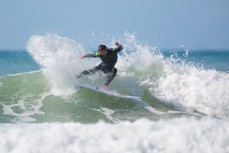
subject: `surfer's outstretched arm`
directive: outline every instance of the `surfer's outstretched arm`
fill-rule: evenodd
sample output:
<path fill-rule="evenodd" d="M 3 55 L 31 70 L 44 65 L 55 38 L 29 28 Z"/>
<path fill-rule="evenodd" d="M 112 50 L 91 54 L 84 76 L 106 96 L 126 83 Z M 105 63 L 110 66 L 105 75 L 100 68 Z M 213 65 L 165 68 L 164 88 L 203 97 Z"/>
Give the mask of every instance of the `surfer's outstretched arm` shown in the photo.
<path fill-rule="evenodd" d="M 101 55 L 97 52 L 94 54 L 90 54 L 80 55 L 80 59 L 89 58 L 96 58 L 100 56 Z"/>

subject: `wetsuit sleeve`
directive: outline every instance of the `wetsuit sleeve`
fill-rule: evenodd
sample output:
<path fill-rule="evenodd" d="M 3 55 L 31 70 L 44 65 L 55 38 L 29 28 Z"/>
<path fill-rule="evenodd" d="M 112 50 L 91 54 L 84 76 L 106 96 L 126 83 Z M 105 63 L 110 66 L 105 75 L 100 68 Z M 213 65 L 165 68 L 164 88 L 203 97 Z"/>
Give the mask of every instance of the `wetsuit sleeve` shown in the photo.
<path fill-rule="evenodd" d="M 121 45 L 120 45 L 119 46 L 115 48 L 111 48 L 112 51 L 118 53 L 116 52 L 121 52 L 119 51 L 123 50 L 123 46 Z"/>
<path fill-rule="evenodd" d="M 94 54 L 86 54 L 85 57 L 90 58 L 95 58 L 100 56 L 100 54 L 101 53 L 97 52 Z"/>

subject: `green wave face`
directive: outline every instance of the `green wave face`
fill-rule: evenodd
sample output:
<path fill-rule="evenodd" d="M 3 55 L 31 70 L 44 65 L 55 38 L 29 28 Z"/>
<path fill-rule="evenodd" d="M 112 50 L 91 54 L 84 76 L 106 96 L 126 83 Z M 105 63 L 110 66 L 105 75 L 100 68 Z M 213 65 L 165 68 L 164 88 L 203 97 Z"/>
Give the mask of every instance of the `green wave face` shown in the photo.
<path fill-rule="evenodd" d="M 3 123 L 28 122 L 68 122 L 70 121 L 84 123 L 94 123 L 103 120 L 107 122 L 115 122 L 124 120 L 133 121 L 142 117 L 155 120 L 159 119 L 163 116 L 168 117 L 167 111 L 173 109 L 172 107 L 164 104 L 154 97 L 143 87 L 131 84 L 130 82 L 126 81 L 126 86 L 123 86 L 123 77 L 121 76 L 114 80 L 113 88 L 119 89 L 122 93 L 133 94 L 137 94 L 138 96 L 142 96 L 144 101 L 138 101 L 119 98 L 107 95 L 86 89 L 75 89 L 72 95 L 64 96 L 56 96 L 51 93 L 48 82 L 41 72 L 33 72 L 35 73 L 30 73 L 13 76 L 9 76 L 0 78 L 1 85 L 0 86 L 0 122 Z M 155 108 L 157 111 L 152 110 L 148 108 Z M 143 102 L 147 100 L 147 103 Z M 159 113 L 157 112 L 162 112 L 163 114 Z M 170 115 L 170 117 L 174 115 Z"/>

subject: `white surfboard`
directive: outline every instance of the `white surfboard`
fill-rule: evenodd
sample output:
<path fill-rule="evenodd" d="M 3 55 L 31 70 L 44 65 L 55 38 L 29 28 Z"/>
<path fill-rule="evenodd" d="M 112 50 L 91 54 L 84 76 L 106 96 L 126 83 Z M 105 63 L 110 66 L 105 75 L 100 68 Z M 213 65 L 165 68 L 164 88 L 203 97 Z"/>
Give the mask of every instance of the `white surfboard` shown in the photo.
<path fill-rule="evenodd" d="M 113 96 L 121 98 L 132 99 L 140 99 L 141 97 L 127 95 L 121 94 L 115 91 L 108 90 L 102 89 L 104 88 L 99 88 L 99 87 L 84 83 L 79 83 L 74 85 L 76 86 L 74 87 L 78 87 L 90 89 L 98 92 Z"/>

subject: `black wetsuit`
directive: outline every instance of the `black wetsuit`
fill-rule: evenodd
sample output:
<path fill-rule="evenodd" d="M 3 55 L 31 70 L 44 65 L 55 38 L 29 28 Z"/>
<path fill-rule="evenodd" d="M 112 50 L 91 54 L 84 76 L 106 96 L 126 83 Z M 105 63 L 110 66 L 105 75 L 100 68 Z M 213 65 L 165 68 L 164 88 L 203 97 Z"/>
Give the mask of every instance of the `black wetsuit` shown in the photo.
<path fill-rule="evenodd" d="M 117 73 L 117 69 L 115 67 L 116 61 L 117 63 L 118 56 L 117 54 L 123 49 L 122 45 L 120 45 L 116 48 L 112 48 L 108 49 L 107 55 L 105 56 L 102 55 L 98 52 L 97 52 L 94 54 L 88 54 L 84 56 L 90 58 L 95 58 L 100 57 L 100 58 L 102 61 L 102 63 L 92 69 L 84 71 L 77 76 L 77 78 L 79 78 L 86 75 L 90 75 L 96 73 L 97 71 L 101 71 L 107 74 L 107 78 L 108 78 L 105 84 L 103 85 L 109 85 L 109 83 L 113 80 Z"/>

